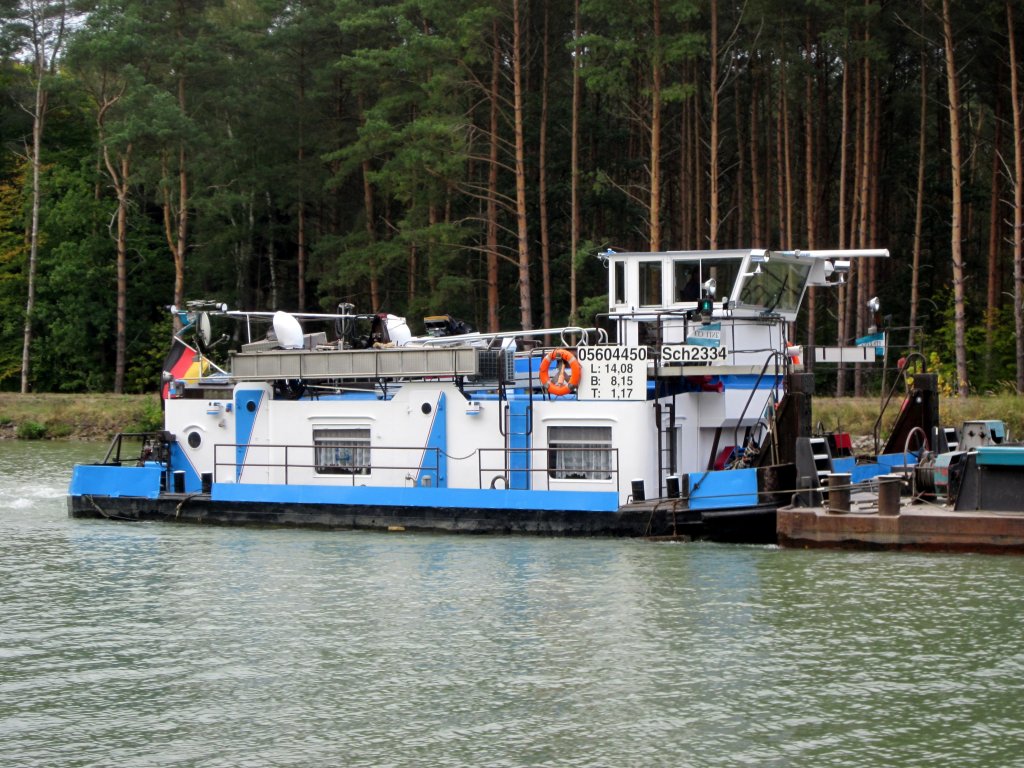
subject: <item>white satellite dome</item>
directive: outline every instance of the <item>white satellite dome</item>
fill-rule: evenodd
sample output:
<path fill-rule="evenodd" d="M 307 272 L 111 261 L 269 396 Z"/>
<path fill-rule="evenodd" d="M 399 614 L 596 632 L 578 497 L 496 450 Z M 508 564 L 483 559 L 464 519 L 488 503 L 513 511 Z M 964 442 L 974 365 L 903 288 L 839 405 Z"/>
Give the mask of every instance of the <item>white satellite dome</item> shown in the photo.
<path fill-rule="evenodd" d="M 273 328 L 280 347 L 286 349 L 302 349 L 304 345 L 304 336 L 302 327 L 296 318 L 283 311 L 276 311 L 273 317 Z"/>
<path fill-rule="evenodd" d="M 406 318 L 388 314 L 386 319 L 388 334 L 391 341 L 397 346 L 404 346 L 411 340 L 412 334 L 406 322 Z"/>

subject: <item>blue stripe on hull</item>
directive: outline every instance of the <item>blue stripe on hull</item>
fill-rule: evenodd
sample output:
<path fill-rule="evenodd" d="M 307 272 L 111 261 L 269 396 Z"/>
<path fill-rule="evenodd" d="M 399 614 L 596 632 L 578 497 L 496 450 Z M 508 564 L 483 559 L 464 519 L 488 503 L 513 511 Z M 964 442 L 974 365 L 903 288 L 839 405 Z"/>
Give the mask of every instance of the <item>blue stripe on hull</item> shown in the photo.
<path fill-rule="evenodd" d="M 179 443 L 175 442 L 170 445 L 170 467 L 172 471 L 184 471 L 185 475 L 185 492 L 198 492 L 201 488 L 201 479 L 197 471 Z"/>
<path fill-rule="evenodd" d="M 749 508 L 759 505 L 757 470 L 753 468 L 714 472 L 694 473 L 689 474 L 689 508 L 695 510 L 703 510 L 733 508 Z"/>
<path fill-rule="evenodd" d="M 259 411 L 264 399 L 264 392 L 260 390 L 240 390 L 236 392 L 235 407 L 236 441 L 236 480 L 240 478 L 244 469 L 248 446 L 251 441 Z"/>
<path fill-rule="evenodd" d="M 439 396 L 434 413 L 428 438 L 418 475 L 417 484 L 421 485 L 425 484 L 439 488 L 447 486 L 447 430 L 446 395 L 442 392 Z M 429 482 L 423 482 L 426 477 L 430 478 Z"/>
<path fill-rule="evenodd" d="M 73 496 L 95 495 L 100 496 L 158 498 L 160 491 L 160 480 L 163 468 L 155 464 L 150 466 L 136 467 L 125 467 L 109 465 L 78 465 L 74 467 L 69 493 Z"/>
<path fill-rule="evenodd" d="M 510 449 L 509 458 L 509 488 L 519 490 L 530 490 L 530 467 L 531 455 L 529 451 L 531 444 L 531 437 L 530 432 L 532 416 L 532 403 L 528 400 L 514 400 L 509 402 L 508 444 Z"/>
<path fill-rule="evenodd" d="M 833 472 L 847 472 L 851 474 L 851 483 L 862 483 L 880 475 L 892 473 L 897 467 L 916 464 L 916 457 L 911 454 L 885 454 L 877 456 L 874 462 L 866 463 L 858 463 L 855 457 L 845 457 L 832 459 Z"/>
<path fill-rule="evenodd" d="M 618 492 L 554 491 L 532 491 L 493 489 L 482 490 L 459 488 L 391 488 L 356 486 L 334 486 L 243 484 L 218 483 L 213 485 L 211 497 L 214 502 L 253 502 L 289 504 L 323 504 L 360 505 L 384 507 L 421 507 L 510 510 L 537 510 L 597 512 L 612 512 L 618 509 Z"/>
<path fill-rule="evenodd" d="M 618 494 L 614 491 L 559 491 L 447 488 L 391 488 L 387 487 L 216 483 L 212 488 L 211 499 L 215 502 L 256 502 L 272 504 L 335 504 L 386 507 L 419 507 L 512 510 L 532 510 L 609 512 L 618 510 Z M 155 464 L 142 467 L 122 467 L 110 465 L 75 465 L 69 492 L 70 496 L 88 496 L 135 497 L 153 499 L 160 497 L 161 466 Z"/>

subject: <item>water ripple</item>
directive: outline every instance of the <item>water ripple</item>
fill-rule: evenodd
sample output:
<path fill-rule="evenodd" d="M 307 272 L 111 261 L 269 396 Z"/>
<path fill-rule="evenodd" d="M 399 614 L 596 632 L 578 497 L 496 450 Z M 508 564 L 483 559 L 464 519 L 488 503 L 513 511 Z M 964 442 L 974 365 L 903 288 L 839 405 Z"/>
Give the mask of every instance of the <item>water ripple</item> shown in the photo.
<path fill-rule="evenodd" d="M 1024 764 L 1024 729 L 1018 716 L 1024 685 L 1022 558 L 786 551 L 777 549 L 610 541 L 393 535 L 137 525 L 67 520 L 63 498 L 69 465 L 89 447 L 0 445 L 0 759 L 15 766 L 225 766 L 683 766 L 1004 766 Z"/>

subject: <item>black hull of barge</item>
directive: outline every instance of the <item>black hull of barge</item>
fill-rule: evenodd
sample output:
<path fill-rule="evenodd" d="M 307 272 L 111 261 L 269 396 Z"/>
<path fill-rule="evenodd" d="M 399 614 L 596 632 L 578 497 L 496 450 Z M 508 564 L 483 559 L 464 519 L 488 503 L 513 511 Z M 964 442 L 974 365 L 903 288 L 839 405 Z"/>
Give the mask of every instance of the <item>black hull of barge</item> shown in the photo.
<path fill-rule="evenodd" d="M 67 497 L 69 514 L 71 518 L 190 523 L 195 524 L 306 528 L 340 530 L 400 530 L 421 532 L 574 536 L 642 537 L 656 539 L 695 539 L 735 543 L 775 543 L 776 506 L 766 505 L 744 510 L 709 510 L 700 512 L 652 502 L 629 504 L 614 512 L 593 512 L 534 510 L 517 510 L 304 504 L 214 501 L 206 494 L 163 494 L 157 498 L 82 495 Z"/>

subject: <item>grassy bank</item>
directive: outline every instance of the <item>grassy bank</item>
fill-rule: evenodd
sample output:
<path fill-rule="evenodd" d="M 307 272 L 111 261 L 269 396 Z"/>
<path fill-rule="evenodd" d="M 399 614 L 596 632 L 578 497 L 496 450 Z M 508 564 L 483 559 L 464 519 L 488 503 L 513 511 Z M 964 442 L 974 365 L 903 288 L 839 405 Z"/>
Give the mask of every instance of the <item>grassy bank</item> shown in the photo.
<path fill-rule="evenodd" d="M 0 392 L 0 438 L 107 440 L 120 431 L 144 431 L 161 428 L 162 417 L 158 395 L 66 394 L 23 394 Z"/>
<path fill-rule="evenodd" d="M 1000 419 L 1004 422 L 1012 439 L 1024 439 L 1024 398 L 1009 395 L 974 396 L 963 401 L 956 398 L 940 398 L 940 419 L 943 425 L 959 428 L 965 420 Z M 844 431 L 854 435 L 872 435 L 879 412 L 880 402 L 878 397 L 857 398 L 851 397 L 839 398 L 819 396 L 814 396 L 813 409 L 815 423 L 820 422 L 826 431 Z M 894 399 L 888 406 L 882 420 L 881 437 L 886 437 L 898 414 L 901 402 Z"/>
<path fill-rule="evenodd" d="M 0 393 L 0 437 L 30 439 L 82 439 L 107 440 L 119 431 L 143 431 L 161 428 L 160 404 L 157 395 L 130 395 L 92 394 L 88 395 Z M 972 397 L 962 402 L 954 398 L 943 399 L 939 405 L 943 424 L 959 427 L 964 420 L 996 418 L 1004 420 L 1013 438 L 1024 438 L 1024 399 L 1008 395 Z M 818 396 L 814 400 L 814 419 L 828 431 L 841 430 L 856 435 L 872 435 L 879 408 L 879 398 L 833 398 Z M 882 436 L 887 434 L 898 412 L 900 402 L 892 402 L 883 421 Z"/>

